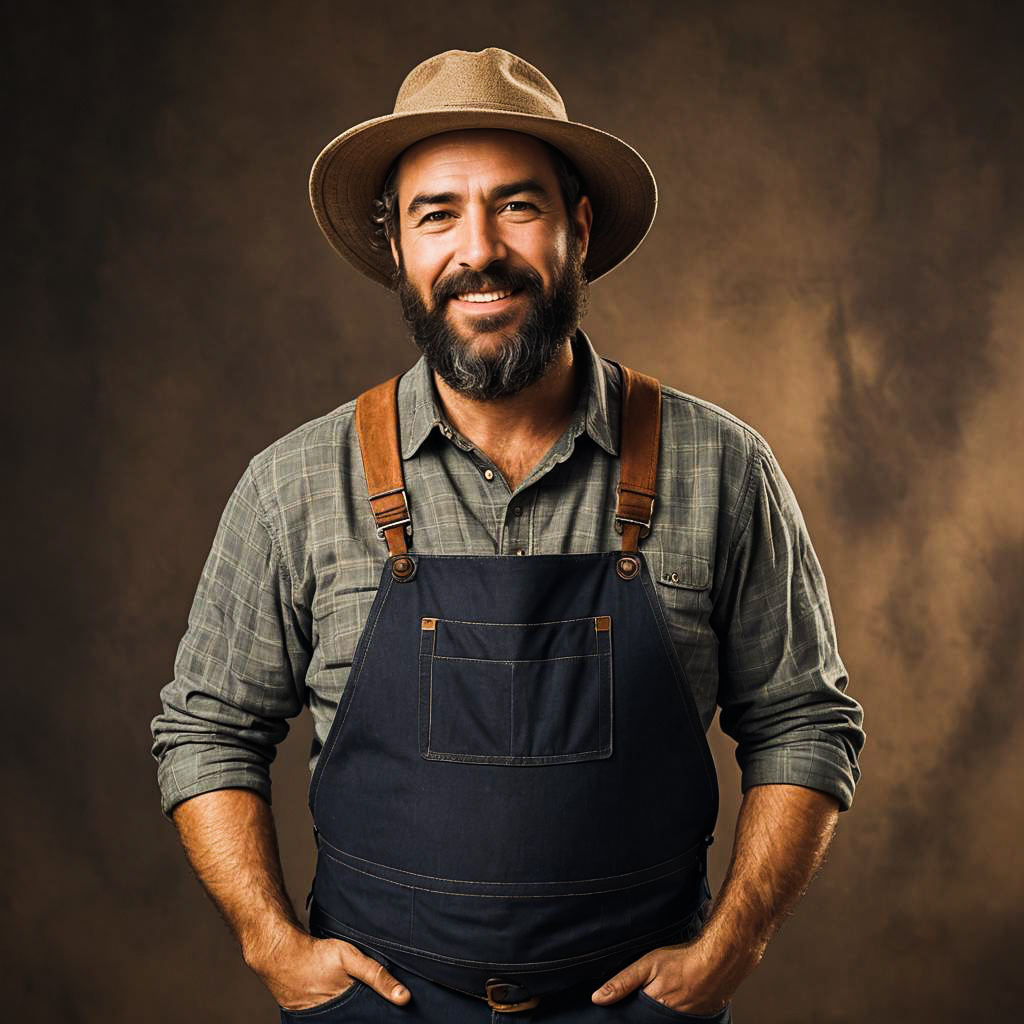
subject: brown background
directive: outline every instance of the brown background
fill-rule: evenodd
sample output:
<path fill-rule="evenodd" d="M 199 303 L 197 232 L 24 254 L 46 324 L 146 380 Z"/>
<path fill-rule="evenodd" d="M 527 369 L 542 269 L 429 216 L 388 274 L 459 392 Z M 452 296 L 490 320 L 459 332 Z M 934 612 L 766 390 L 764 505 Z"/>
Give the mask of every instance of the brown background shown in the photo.
<path fill-rule="evenodd" d="M 765 433 L 795 487 L 829 582 L 844 657 L 868 718 L 863 782 L 823 873 L 735 1002 L 739 1022 L 1005 1020 L 1021 999 L 1021 675 L 1024 538 L 1021 477 L 1024 292 L 1021 23 L 1012 4 L 744 3 L 340 3 L 37 7 L 11 28 L 17 81 L 5 127 L 5 431 L 6 493 L 4 822 L 5 1020 L 84 1021 L 274 1020 L 273 1007 L 191 878 L 158 804 L 148 733 L 221 508 L 249 458 L 276 438 L 414 360 L 391 297 L 340 262 L 318 233 L 304 191 L 311 159 L 337 131 L 388 110 L 405 71 L 446 47 L 507 46 L 550 73 L 574 117 L 625 137 L 648 158 L 662 187 L 658 220 L 639 254 L 594 288 L 587 326 L 599 350 L 729 409 Z M 308 723 L 300 719 L 278 762 L 275 798 L 292 892 L 302 900 L 312 862 L 304 794 Z M 725 799 L 715 869 L 720 881 L 736 799 Z M 715 739 L 725 791 L 736 787 L 731 750 Z"/>

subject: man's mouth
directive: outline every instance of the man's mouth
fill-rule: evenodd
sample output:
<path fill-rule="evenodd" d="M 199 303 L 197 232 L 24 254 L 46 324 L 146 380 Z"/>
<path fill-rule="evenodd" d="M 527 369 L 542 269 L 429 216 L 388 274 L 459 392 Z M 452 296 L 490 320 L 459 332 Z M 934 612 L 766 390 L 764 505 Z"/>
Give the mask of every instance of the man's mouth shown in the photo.
<path fill-rule="evenodd" d="M 459 301 L 477 303 L 491 303 L 511 296 L 515 294 L 515 290 L 510 289 L 506 290 L 481 292 L 468 292 L 459 294 L 455 296 Z"/>

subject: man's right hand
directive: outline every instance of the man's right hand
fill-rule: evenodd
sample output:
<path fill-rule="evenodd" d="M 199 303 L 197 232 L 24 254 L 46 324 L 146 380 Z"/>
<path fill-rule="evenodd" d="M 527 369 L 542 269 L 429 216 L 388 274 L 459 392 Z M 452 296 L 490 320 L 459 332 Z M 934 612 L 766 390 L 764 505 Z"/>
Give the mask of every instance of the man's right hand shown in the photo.
<path fill-rule="evenodd" d="M 286 1010 L 297 1011 L 309 1009 L 340 996 L 358 978 L 386 999 L 398 1005 L 406 1004 L 412 996 L 383 965 L 347 941 L 332 939 L 317 939 L 298 929 L 289 929 L 287 934 L 263 952 L 246 958 L 249 965 L 260 977 L 280 1006 Z"/>
<path fill-rule="evenodd" d="M 345 940 L 314 939 L 302 928 L 285 891 L 270 804 L 259 794 L 245 789 L 224 789 L 198 795 L 179 804 L 172 814 L 191 866 L 237 937 L 247 964 L 259 975 L 281 1007 L 295 1011 L 309 1009 L 339 996 L 358 979 L 395 1004 L 404 1005 L 412 996 L 381 964 Z"/>

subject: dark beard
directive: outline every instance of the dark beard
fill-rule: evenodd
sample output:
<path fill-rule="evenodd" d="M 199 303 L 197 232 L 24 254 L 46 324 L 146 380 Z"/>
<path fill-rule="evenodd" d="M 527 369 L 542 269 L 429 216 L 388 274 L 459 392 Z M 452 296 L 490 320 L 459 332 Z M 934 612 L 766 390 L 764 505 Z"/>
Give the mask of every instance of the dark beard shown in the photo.
<path fill-rule="evenodd" d="M 554 361 L 566 340 L 574 334 L 586 309 L 587 284 L 575 246 L 570 246 L 570 252 L 553 281 L 550 294 L 545 296 L 542 279 L 532 268 L 515 268 L 502 263 L 492 264 L 485 272 L 457 271 L 438 281 L 431 292 L 432 306 L 429 310 L 407 278 L 400 258 L 397 289 L 405 318 L 430 367 L 455 391 L 473 398 L 484 400 L 515 395 L 541 378 Z M 496 352 L 485 356 L 475 352 L 447 321 L 447 301 L 461 293 L 495 290 L 524 290 L 530 308 L 517 332 L 502 335 L 503 346 Z M 516 318 L 515 310 L 474 318 L 476 333 L 500 332 Z"/>

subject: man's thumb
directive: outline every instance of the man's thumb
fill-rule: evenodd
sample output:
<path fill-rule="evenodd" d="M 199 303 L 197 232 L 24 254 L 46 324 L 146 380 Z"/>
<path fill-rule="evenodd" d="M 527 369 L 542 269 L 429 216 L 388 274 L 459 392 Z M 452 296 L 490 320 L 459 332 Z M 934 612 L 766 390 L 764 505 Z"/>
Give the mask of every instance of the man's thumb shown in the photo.
<path fill-rule="evenodd" d="M 603 1004 L 615 1002 L 621 999 L 629 993 L 645 984 L 647 980 L 647 958 L 643 958 L 629 965 L 606 982 L 596 991 L 592 995 L 592 1001 Z"/>
<path fill-rule="evenodd" d="M 345 970 L 352 976 L 358 978 L 389 1001 L 401 1005 L 409 1001 L 411 994 L 386 968 L 383 964 L 355 947 L 349 947 L 351 951 L 345 958 Z"/>

